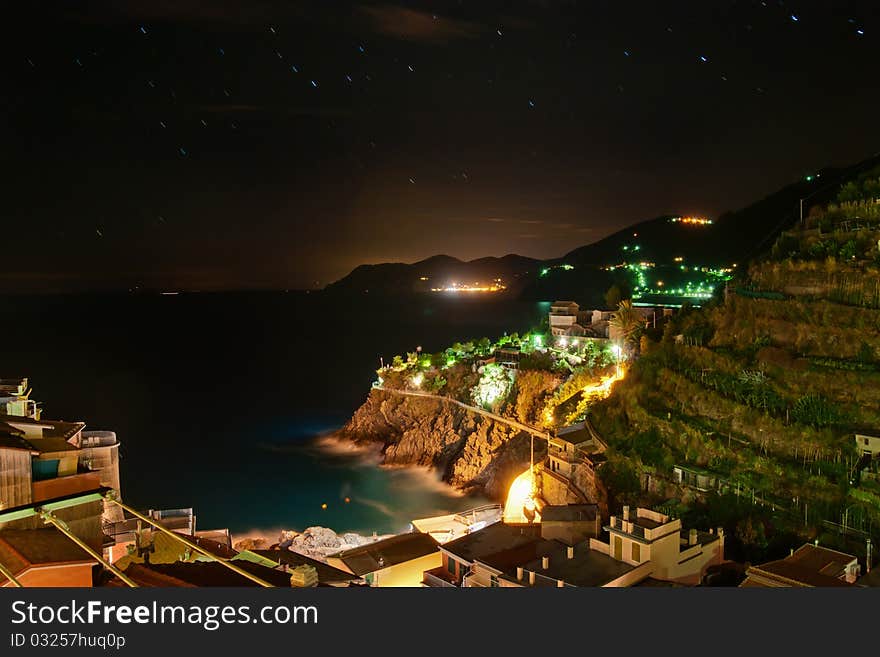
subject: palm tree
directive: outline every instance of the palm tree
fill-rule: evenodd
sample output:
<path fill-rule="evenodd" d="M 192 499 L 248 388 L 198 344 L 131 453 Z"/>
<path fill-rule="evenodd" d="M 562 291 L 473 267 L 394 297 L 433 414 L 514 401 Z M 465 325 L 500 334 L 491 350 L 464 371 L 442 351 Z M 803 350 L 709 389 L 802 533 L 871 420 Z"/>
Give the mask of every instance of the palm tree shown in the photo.
<path fill-rule="evenodd" d="M 645 319 L 634 307 L 631 300 L 624 300 L 619 303 L 617 310 L 613 313 L 609 322 L 610 327 L 614 328 L 621 335 L 624 345 L 637 346 L 641 332 L 645 325 Z"/>

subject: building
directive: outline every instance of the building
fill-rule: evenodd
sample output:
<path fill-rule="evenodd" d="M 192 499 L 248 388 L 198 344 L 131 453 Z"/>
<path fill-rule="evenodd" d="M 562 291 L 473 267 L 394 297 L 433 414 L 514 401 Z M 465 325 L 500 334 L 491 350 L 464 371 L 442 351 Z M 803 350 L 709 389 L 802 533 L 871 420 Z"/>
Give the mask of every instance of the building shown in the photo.
<path fill-rule="evenodd" d="M 681 520 L 644 508 L 637 508 L 633 515 L 628 506 L 623 506 L 623 517 L 611 516 L 609 524 L 604 528 L 609 534 L 608 544 L 596 539 L 590 539 L 590 548 L 608 555 L 615 559 L 635 566 L 650 562 L 648 575 L 658 580 L 694 585 L 699 583 L 709 566 L 718 565 L 724 561 L 724 529 L 718 528 L 717 534 L 690 529 L 686 538 L 681 535 L 682 529 Z"/>
<path fill-rule="evenodd" d="M 79 451 L 64 438 L 68 430 L 79 432 L 79 427 L 67 425 L 61 428 L 61 435 L 54 434 L 47 437 L 20 429 L 22 423 L 3 420 L 0 424 L 0 466 L 6 474 L 0 481 L 0 509 L 7 509 L 98 489 L 100 485 L 100 474 L 80 467 Z M 36 429 L 42 433 L 44 428 L 55 429 L 61 425 L 37 425 Z M 29 430 L 36 428 L 28 424 Z"/>
<path fill-rule="evenodd" d="M 862 456 L 869 456 L 870 458 L 874 458 L 880 456 L 880 437 L 876 436 L 861 434 L 855 434 L 855 442 L 858 453 Z"/>
<path fill-rule="evenodd" d="M 588 542 L 590 538 L 599 538 L 601 531 L 601 515 L 597 504 L 568 504 L 564 505 L 547 505 L 542 508 L 540 521 L 542 538 L 561 541 L 567 545 L 573 545 Z"/>
<path fill-rule="evenodd" d="M 469 581 L 469 586 L 526 587 L 626 587 L 634 585 L 646 579 L 650 573 L 650 564 L 633 565 L 616 559 L 590 548 L 588 544 L 567 545 L 560 541 L 546 540 L 535 545 L 534 557 L 513 566 L 506 554 L 491 557 L 477 564 Z"/>
<path fill-rule="evenodd" d="M 726 481 L 717 474 L 704 469 L 676 464 L 673 468 L 673 480 L 678 484 L 682 486 L 691 488 L 700 492 L 704 492 L 720 490 L 726 485 Z"/>
<path fill-rule="evenodd" d="M 40 420 L 40 410 L 36 401 L 29 399 L 30 391 L 27 377 L 0 378 L 0 415 L 7 415 Z"/>
<path fill-rule="evenodd" d="M 0 480 L 0 510 L 95 490 L 102 487 L 111 489 L 120 495 L 120 483 L 118 461 L 118 443 L 114 432 L 84 432 L 85 423 L 47 420 L 0 415 L 0 469 L 10 474 Z M 121 519 L 122 515 L 117 506 L 107 503 L 103 519 L 109 523 Z"/>
<path fill-rule="evenodd" d="M 503 367 L 510 369 L 517 369 L 522 356 L 521 349 L 517 346 L 506 346 L 496 350 L 493 356 L 494 362 Z"/>
<path fill-rule="evenodd" d="M 253 560 L 259 563 L 291 572 L 303 566 L 307 566 L 314 569 L 317 585 L 322 586 L 347 587 L 356 584 L 360 581 L 360 577 L 329 565 L 325 563 L 293 551 L 284 549 L 255 549 L 242 551 L 238 556 L 238 560 Z"/>
<path fill-rule="evenodd" d="M 549 442 L 547 459 L 549 469 L 566 477 L 571 477 L 573 465 L 581 461 L 585 461 L 592 465 L 603 460 L 599 457 L 607 448 L 606 444 L 591 430 L 585 421 L 559 429 Z"/>
<path fill-rule="evenodd" d="M 155 587 L 257 587 L 262 585 L 230 569 L 218 562 L 178 562 L 163 564 L 142 564 L 132 563 L 122 572 L 140 586 Z M 250 574 L 275 587 L 288 588 L 292 586 L 293 573 L 246 561 L 241 561 L 236 564 Z M 108 578 L 106 583 L 110 586 L 119 586 L 124 585 L 118 578 Z"/>
<path fill-rule="evenodd" d="M 551 504 L 565 504 L 587 502 L 597 499 L 597 489 L 595 477 L 595 469 L 606 460 L 604 453 L 607 447 L 586 421 L 584 421 L 558 430 L 549 442 L 547 456 L 538 479 L 541 498 Z"/>
<path fill-rule="evenodd" d="M 424 571 L 440 566 L 441 558 L 437 540 L 421 531 L 397 535 L 327 556 L 327 563 L 334 567 L 362 578 L 370 587 L 417 587 L 421 585 Z"/>
<path fill-rule="evenodd" d="M 465 578 L 469 575 L 475 563 L 509 551 L 526 550 L 526 557 L 530 554 L 527 547 L 541 541 L 541 528 L 539 524 L 528 525 L 497 522 L 482 529 L 439 546 L 441 556 L 441 563 L 433 569 L 425 571 L 423 581 L 425 586 L 436 587 L 463 586 Z"/>
<path fill-rule="evenodd" d="M 462 512 L 413 520 L 411 523 L 414 530 L 431 535 L 441 544 L 481 529 L 502 519 L 503 507 L 499 504 L 488 504 Z"/>
<path fill-rule="evenodd" d="M 805 544 L 785 558 L 767 563 L 749 567 L 746 572 L 746 578 L 739 586 L 744 587 L 760 587 L 765 588 L 788 587 L 837 587 L 854 585 L 861 573 L 861 568 L 855 556 L 812 544 Z"/>
<path fill-rule="evenodd" d="M 0 565 L 10 572 L 23 587 L 92 587 L 96 562 L 88 553 L 52 526 L 22 530 L 8 529 L 0 530 Z M 16 585 L 0 572 L 0 587 L 12 587 Z"/>
<path fill-rule="evenodd" d="M 615 311 L 611 310 L 605 310 L 598 309 L 591 311 L 591 324 L 597 324 L 601 322 L 606 322 L 610 321 Z"/>
<path fill-rule="evenodd" d="M 571 301 L 557 301 L 552 303 L 549 313 L 549 322 L 552 336 L 583 336 L 587 334 L 584 325 L 589 314 L 580 311 L 578 303 Z"/>

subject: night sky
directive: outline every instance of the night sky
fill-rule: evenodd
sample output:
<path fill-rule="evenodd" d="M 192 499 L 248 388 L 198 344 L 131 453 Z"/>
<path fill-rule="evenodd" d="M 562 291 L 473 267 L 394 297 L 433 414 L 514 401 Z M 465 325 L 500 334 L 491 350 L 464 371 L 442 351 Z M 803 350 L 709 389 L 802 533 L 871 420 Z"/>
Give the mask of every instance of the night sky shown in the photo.
<path fill-rule="evenodd" d="M 555 257 L 637 221 L 672 212 L 714 216 L 750 203 L 821 166 L 852 163 L 878 152 L 880 26 L 875 2 L 702 1 L 698 2 L 496 2 L 492 0 L 394 3 L 258 0 L 156 0 L 49 3 L 31 0 L 16 18 L 4 20 L 3 154 L 4 174 L 2 291 L 146 287 L 185 289 L 294 288 L 323 286 L 363 262 L 414 261 L 440 252 L 465 259 L 513 252 L 539 258 Z"/>

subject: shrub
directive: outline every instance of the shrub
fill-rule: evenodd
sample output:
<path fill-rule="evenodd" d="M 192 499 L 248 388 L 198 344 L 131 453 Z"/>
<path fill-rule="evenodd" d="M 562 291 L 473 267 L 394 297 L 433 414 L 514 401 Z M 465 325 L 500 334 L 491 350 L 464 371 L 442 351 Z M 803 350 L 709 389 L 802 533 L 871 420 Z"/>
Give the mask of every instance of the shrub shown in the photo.
<path fill-rule="evenodd" d="M 814 394 L 808 394 L 799 398 L 792 408 L 791 415 L 792 419 L 800 423 L 816 427 L 822 427 L 832 425 L 838 423 L 842 420 L 842 415 L 838 409 L 830 402 L 820 395 Z"/>
<path fill-rule="evenodd" d="M 507 369 L 495 364 L 488 364 L 481 369 L 479 382 L 471 389 L 471 395 L 474 403 L 488 410 L 497 411 L 506 400 L 511 390 L 513 382 L 513 374 Z"/>

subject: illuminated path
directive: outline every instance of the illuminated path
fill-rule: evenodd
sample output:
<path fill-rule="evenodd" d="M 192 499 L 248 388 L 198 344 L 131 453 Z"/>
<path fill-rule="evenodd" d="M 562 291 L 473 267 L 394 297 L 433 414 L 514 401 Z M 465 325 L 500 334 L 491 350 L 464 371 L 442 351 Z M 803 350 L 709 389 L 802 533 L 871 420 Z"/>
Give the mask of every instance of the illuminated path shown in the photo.
<path fill-rule="evenodd" d="M 549 442 L 552 436 L 548 433 L 509 418 L 504 417 L 481 408 L 465 404 L 464 403 L 446 396 L 433 394 L 419 391 L 410 391 L 386 388 L 382 386 L 374 386 L 375 389 L 400 395 L 426 398 L 454 404 L 466 410 L 471 411 L 530 434 L 537 437 L 543 438 Z"/>

